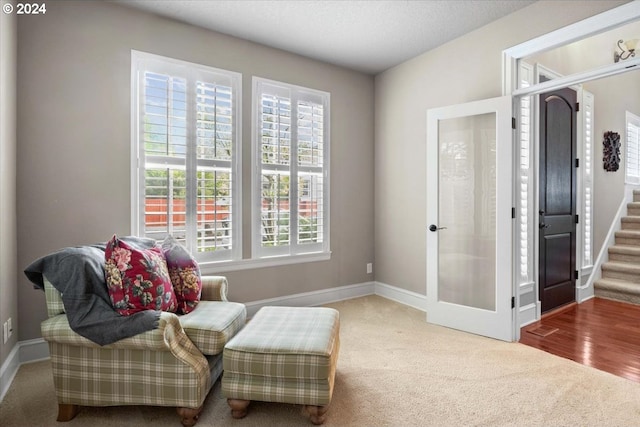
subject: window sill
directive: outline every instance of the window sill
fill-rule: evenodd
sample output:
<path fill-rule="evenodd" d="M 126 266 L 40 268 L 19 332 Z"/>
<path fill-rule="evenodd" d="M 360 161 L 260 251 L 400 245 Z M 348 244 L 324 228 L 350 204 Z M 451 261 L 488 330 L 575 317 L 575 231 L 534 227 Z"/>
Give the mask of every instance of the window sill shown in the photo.
<path fill-rule="evenodd" d="M 247 259 L 232 261 L 208 262 L 199 263 L 200 270 L 202 275 L 213 274 L 217 274 L 234 271 L 280 266 L 303 263 L 326 261 L 331 259 L 331 252 L 318 252 L 305 254 L 268 257 L 256 259 Z"/>

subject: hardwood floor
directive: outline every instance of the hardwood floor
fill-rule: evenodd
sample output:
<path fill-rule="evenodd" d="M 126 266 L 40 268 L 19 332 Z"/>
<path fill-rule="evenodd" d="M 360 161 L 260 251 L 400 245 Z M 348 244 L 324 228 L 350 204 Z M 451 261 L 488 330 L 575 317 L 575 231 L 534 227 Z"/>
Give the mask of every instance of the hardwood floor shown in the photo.
<path fill-rule="evenodd" d="M 640 306 L 599 298 L 594 298 L 581 304 L 575 304 L 557 312 L 546 315 L 540 321 L 522 328 L 519 342 L 577 362 L 640 383 Z"/>

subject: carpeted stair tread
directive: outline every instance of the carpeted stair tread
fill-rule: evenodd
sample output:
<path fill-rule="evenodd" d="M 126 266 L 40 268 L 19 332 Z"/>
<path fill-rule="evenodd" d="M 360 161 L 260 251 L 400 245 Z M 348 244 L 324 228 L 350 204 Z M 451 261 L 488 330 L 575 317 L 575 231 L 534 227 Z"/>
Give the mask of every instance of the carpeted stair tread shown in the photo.
<path fill-rule="evenodd" d="M 594 284 L 597 290 L 607 290 L 632 294 L 640 296 L 640 284 L 630 282 L 623 280 L 608 278 L 602 278 L 597 280 Z"/>
<path fill-rule="evenodd" d="M 633 304 L 640 305 L 640 284 L 631 282 L 624 280 L 620 280 L 612 278 L 602 278 L 594 282 L 594 286 L 595 296 L 599 297 Z"/>
<path fill-rule="evenodd" d="M 602 265 L 603 270 L 610 270 L 623 271 L 631 273 L 636 273 L 640 274 L 640 264 L 629 263 L 625 262 L 609 261 Z"/>
<path fill-rule="evenodd" d="M 624 229 L 615 232 L 615 243 L 618 245 L 640 245 L 640 229 Z"/>
<path fill-rule="evenodd" d="M 621 218 L 621 221 L 622 229 L 638 229 L 639 226 L 640 228 L 640 216 L 626 216 Z"/>
<path fill-rule="evenodd" d="M 626 216 L 621 218 L 621 229 L 626 230 L 640 230 L 640 215 L 636 216 Z"/>
<path fill-rule="evenodd" d="M 637 286 L 640 286 L 640 264 L 638 263 L 625 262 L 613 261 L 609 261 L 601 265 L 602 278 L 607 279 L 615 279 L 629 282 Z"/>
<path fill-rule="evenodd" d="M 629 255 L 636 255 L 640 256 L 640 246 L 626 245 L 615 245 L 608 248 L 609 253 L 613 253 Z"/>
<path fill-rule="evenodd" d="M 626 262 L 610 261 L 601 265 L 602 273 L 602 277 L 605 278 L 623 280 L 637 284 L 640 286 L 640 264 Z"/>
<path fill-rule="evenodd" d="M 640 246 L 636 245 L 619 245 L 618 244 L 609 247 L 608 250 L 609 261 L 614 262 L 620 262 L 633 263 L 640 264 Z"/>
<path fill-rule="evenodd" d="M 640 201 L 633 201 L 635 202 L 631 202 L 627 203 L 627 215 L 632 216 L 636 216 L 640 215 Z"/>
<path fill-rule="evenodd" d="M 640 230 L 620 230 L 615 232 L 615 236 L 618 237 L 623 237 L 640 238 Z"/>
<path fill-rule="evenodd" d="M 640 201 L 635 201 L 627 203 L 627 215 L 632 216 L 636 216 L 640 215 Z"/>

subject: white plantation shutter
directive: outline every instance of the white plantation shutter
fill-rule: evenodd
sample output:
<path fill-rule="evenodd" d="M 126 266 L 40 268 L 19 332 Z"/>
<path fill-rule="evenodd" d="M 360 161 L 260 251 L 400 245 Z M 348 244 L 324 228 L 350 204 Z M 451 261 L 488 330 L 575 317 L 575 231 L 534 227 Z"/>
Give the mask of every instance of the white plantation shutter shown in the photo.
<path fill-rule="evenodd" d="M 291 101 L 288 96 L 279 96 L 275 94 L 263 94 L 260 103 L 260 124 L 261 140 L 260 144 L 261 152 L 260 158 L 261 168 L 261 207 L 262 225 L 260 238 L 264 245 L 271 245 L 275 247 L 288 245 L 290 240 L 288 231 L 290 226 L 290 173 L 289 169 L 291 154 Z"/>
<path fill-rule="evenodd" d="M 297 142 L 298 156 L 298 182 L 297 203 L 298 207 L 297 242 L 301 245 L 312 244 L 316 242 L 322 243 L 324 236 L 323 182 L 324 142 L 324 105 L 309 101 L 298 101 L 298 138 Z"/>
<path fill-rule="evenodd" d="M 133 230 L 135 234 L 160 240 L 170 234 L 183 243 L 199 261 L 238 259 L 241 255 L 239 238 L 240 234 L 239 189 L 235 181 L 239 173 L 238 161 L 240 74 L 133 51 L 132 67 L 134 110 L 133 116 L 134 139 L 134 199 Z"/>
<path fill-rule="evenodd" d="M 534 203 L 534 191 L 532 185 L 534 171 L 532 166 L 532 143 L 534 136 L 534 132 L 532 120 L 532 114 L 533 96 L 520 97 L 519 126 L 518 179 L 517 193 L 518 201 L 517 223 L 518 255 L 519 284 L 525 284 L 532 283 L 534 279 L 533 259 L 534 241 L 534 219 L 531 214 Z M 531 65 L 521 61 L 520 68 L 520 87 L 525 88 L 530 86 L 534 80 L 533 69 Z"/>
<path fill-rule="evenodd" d="M 637 116 L 627 111 L 626 114 L 626 142 L 625 155 L 626 159 L 625 164 L 626 165 L 625 178 L 626 183 L 635 185 L 640 184 L 640 117 Z"/>
<path fill-rule="evenodd" d="M 329 94 L 282 83 L 254 78 L 254 114 L 255 118 L 254 143 L 254 198 L 253 245 L 254 257 L 301 254 L 328 251 L 328 151 L 329 145 L 328 136 Z"/>
<path fill-rule="evenodd" d="M 173 234 L 184 237 L 185 231 L 186 175 L 186 80 L 164 74 L 147 71 L 141 74 L 142 86 L 140 125 L 141 129 L 141 145 L 144 156 L 144 166 L 140 172 L 144 171 L 141 181 L 144 189 L 143 208 L 142 212 L 144 229 L 141 234 L 152 237 L 156 234 Z"/>
<path fill-rule="evenodd" d="M 582 262 L 582 268 L 587 268 L 593 266 L 593 160 L 594 138 L 594 95 L 583 89 L 581 109 L 583 116 L 583 129 L 582 133 L 583 137 L 582 184 L 582 216 L 583 220 L 580 221 L 582 229 L 582 237 L 583 241 L 582 246 L 583 251 Z"/>

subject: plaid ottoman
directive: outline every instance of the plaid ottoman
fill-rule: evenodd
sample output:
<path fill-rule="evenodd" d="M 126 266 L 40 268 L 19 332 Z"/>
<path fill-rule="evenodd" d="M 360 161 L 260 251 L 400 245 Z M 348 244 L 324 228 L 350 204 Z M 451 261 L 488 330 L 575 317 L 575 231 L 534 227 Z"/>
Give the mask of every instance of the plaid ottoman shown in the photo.
<path fill-rule="evenodd" d="M 245 417 L 250 400 L 302 404 L 314 424 L 323 424 L 332 395 L 339 348 L 339 313 L 335 309 L 320 307 L 263 307 L 244 328 L 226 344 L 223 353 L 223 366 L 222 391 L 231 409 L 233 418 Z"/>

